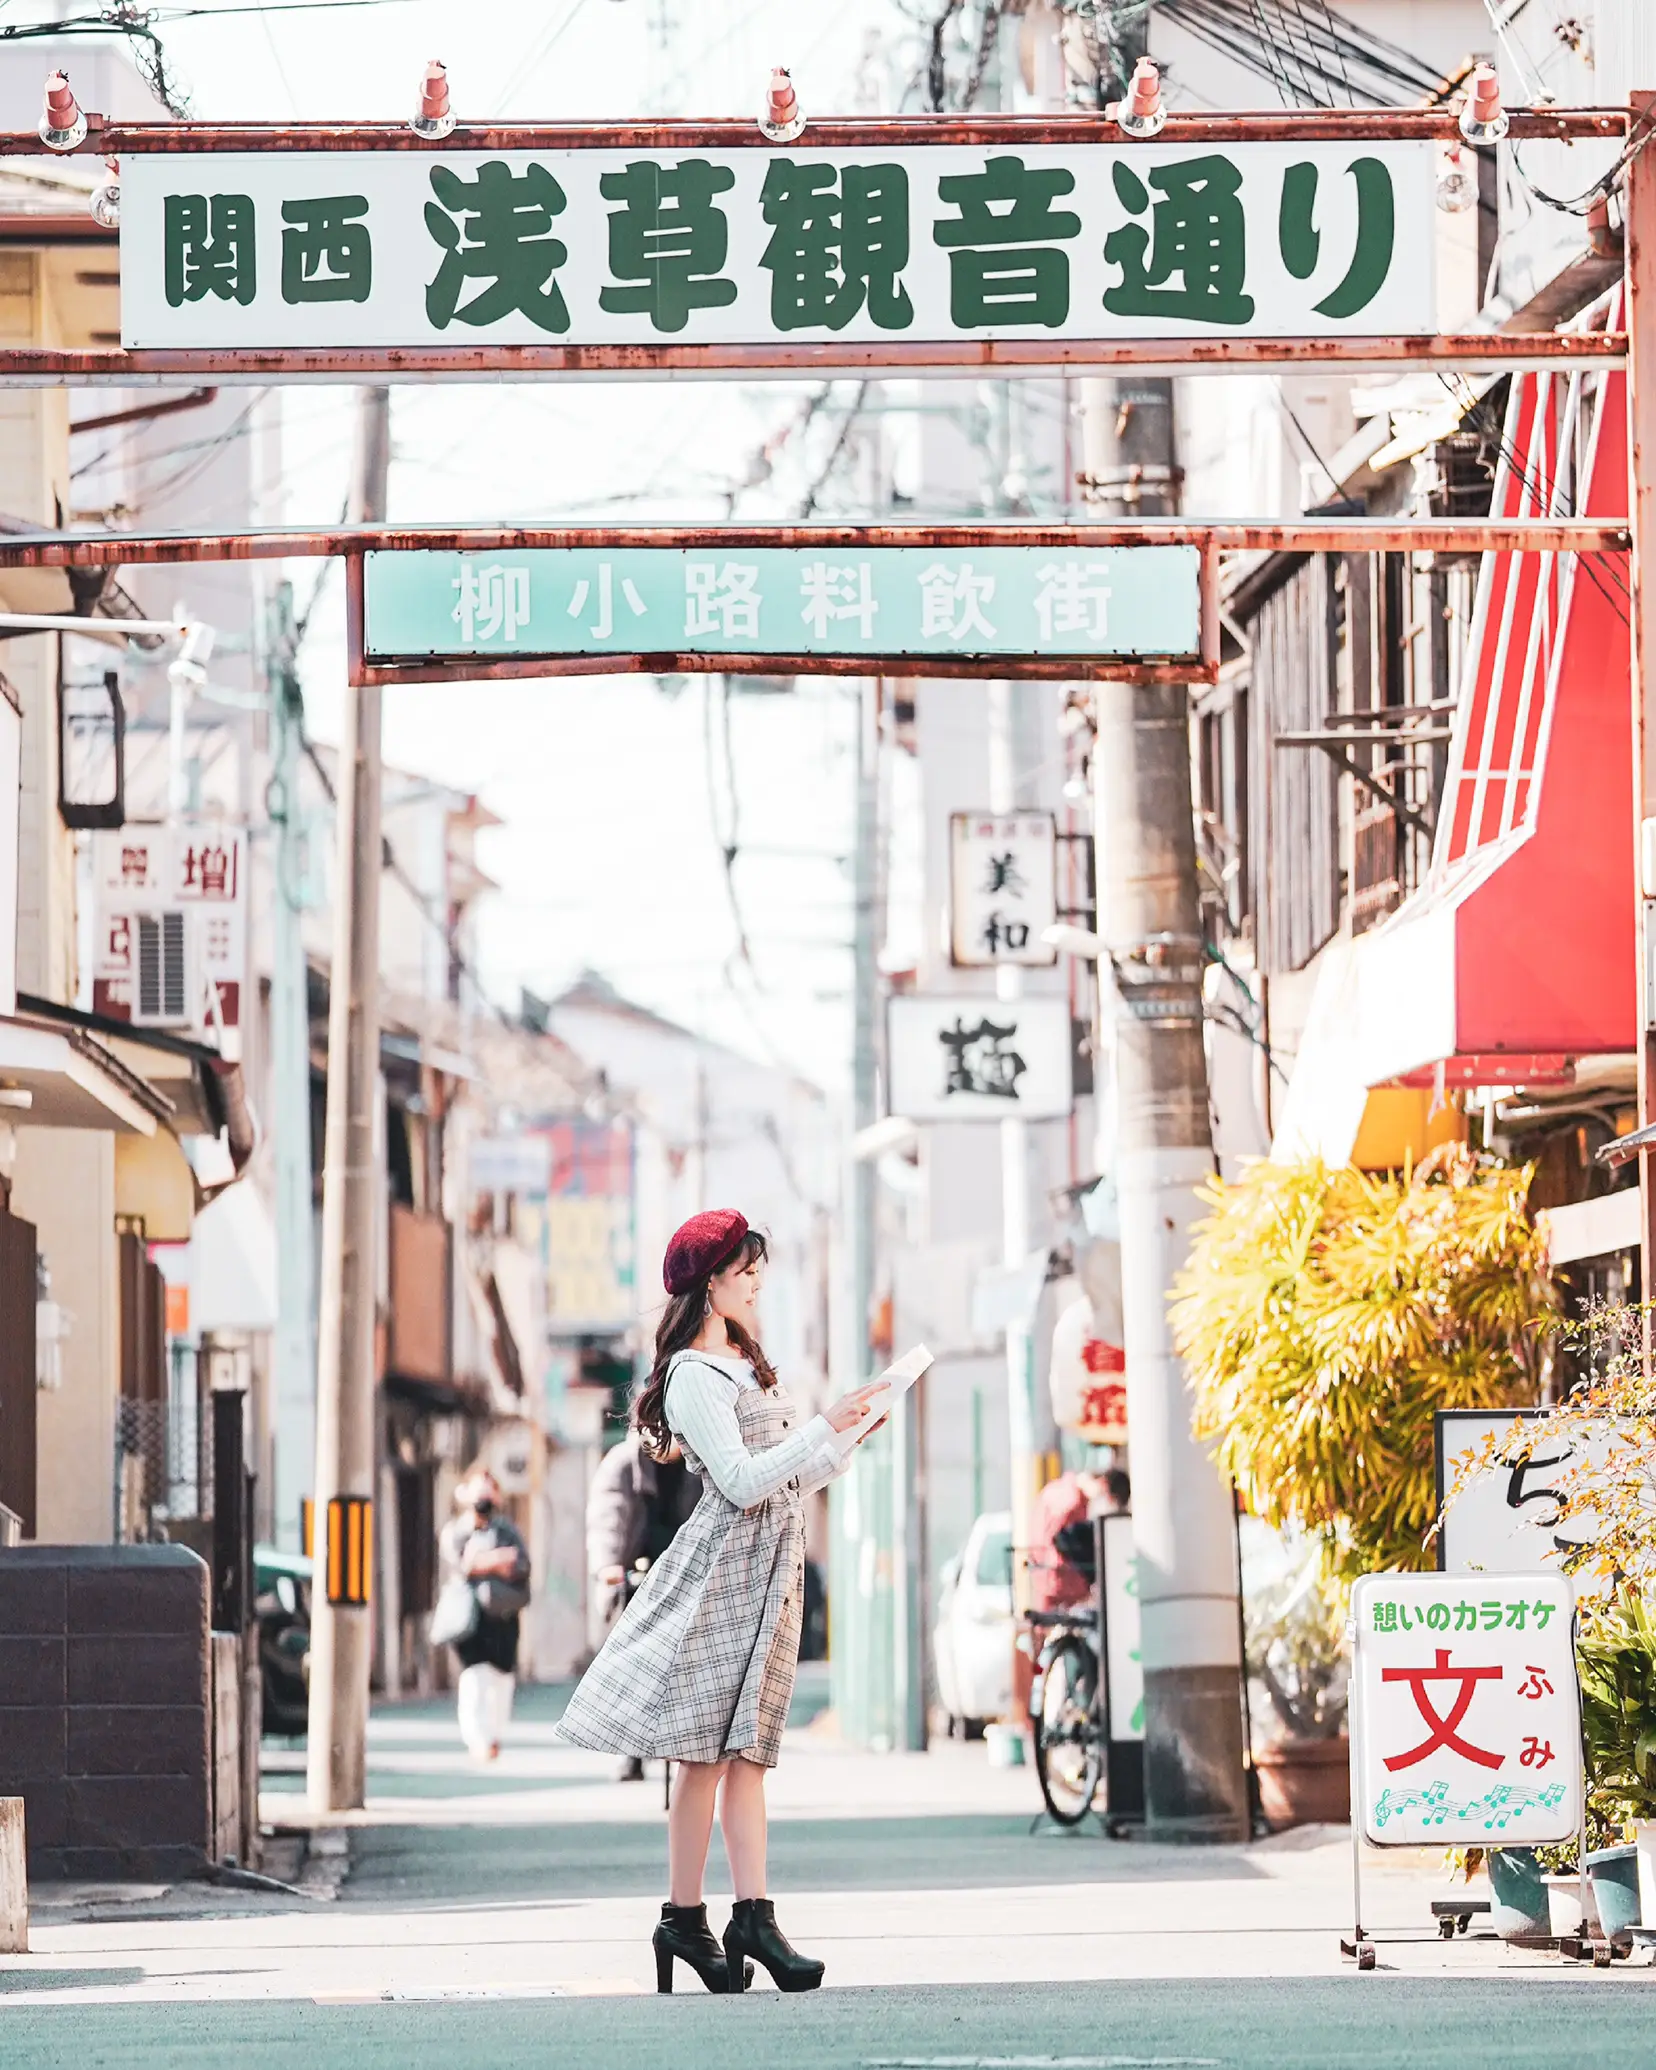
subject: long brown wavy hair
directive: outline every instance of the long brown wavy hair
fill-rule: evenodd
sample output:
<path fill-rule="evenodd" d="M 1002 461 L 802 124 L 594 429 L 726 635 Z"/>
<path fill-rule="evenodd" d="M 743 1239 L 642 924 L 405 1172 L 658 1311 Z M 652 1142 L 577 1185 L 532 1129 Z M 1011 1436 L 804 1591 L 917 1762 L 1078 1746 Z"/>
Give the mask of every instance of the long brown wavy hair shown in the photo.
<path fill-rule="evenodd" d="M 705 1323 L 711 1273 L 685 1292 L 670 1298 L 657 1328 L 653 1366 L 634 1406 L 634 1421 L 650 1451 L 664 1455 L 673 1441 L 665 1417 L 665 1392 L 669 1366 L 676 1353 L 689 1347 Z M 739 1323 L 725 1319 L 731 1350 L 749 1361 L 761 1388 L 774 1387 L 778 1378 L 758 1343 Z M 718 1268 L 720 1272 L 745 1268 L 768 1257 L 768 1242 L 761 1232 L 750 1229 L 733 1255 Z"/>

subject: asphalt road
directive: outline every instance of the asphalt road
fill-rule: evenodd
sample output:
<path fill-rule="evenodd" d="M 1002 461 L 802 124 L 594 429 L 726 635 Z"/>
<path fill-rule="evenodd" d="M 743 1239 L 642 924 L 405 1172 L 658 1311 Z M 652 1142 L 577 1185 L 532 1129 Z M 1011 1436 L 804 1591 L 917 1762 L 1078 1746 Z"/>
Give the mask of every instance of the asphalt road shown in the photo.
<path fill-rule="evenodd" d="M 1601 1974 L 1475 1936 L 1443 1945 L 1431 1933 L 1426 1899 L 1442 1886 L 1442 1863 L 1377 1865 L 1364 1916 L 1381 1937 L 1381 1969 L 1367 1976 L 1341 1966 L 1334 1942 L 1349 1905 L 1349 1856 L 1338 1835 L 1313 1832 L 1250 1848 L 1177 1849 L 1032 1830 L 1035 1794 L 1028 1772 L 988 1769 L 982 1749 L 940 1748 L 927 1757 L 864 1757 L 800 1733 L 773 1780 L 772 1871 L 785 1925 L 830 1966 L 821 1994 L 715 1999 L 689 1985 L 669 2000 L 652 1995 L 648 1942 L 665 1866 L 659 1783 L 617 1785 L 610 1765 L 552 1741 L 557 1692 L 528 1691 L 500 1766 L 481 1771 L 461 1754 L 447 1705 L 377 1713 L 370 1742 L 369 1812 L 350 1832 L 351 1873 L 335 1902 L 184 1886 L 139 1897 L 42 1900 L 31 1957 L 0 1959 L 0 2070 L 516 2070 L 1109 2070 L 1576 2070 L 1656 2065 L 1656 1971 L 1625 1964 Z M 298 1777 L 293 1749 L 270 1748 L 268 1815 L 279 1817 Z M 709 1882 L 716 1925 L 729 1887 L 717 1843 Z"/>
<path fill-rule="evenodd" d="M 1026 1985 L 839 1991 L 792 1999 L 769 1993 L 735 2002 L 707 1998 L 575 1998 L 323 2008 L 300 2002 L 68 2007 L 0 2015 L 0 2060 L 8 2070 L 391 2070 L 546 2070 L 892 2070 L 1008 2070 L 1008 2065 L 1078 2070 L 1435 2070 L 1647 2067 L 1656 2055 L 1656 1977 L 1621 1972 L 1547 1979 L 1425 1981 L 1376 1975 L 1323 1980 L 1088 1984 L 1057 1991 Z"/>

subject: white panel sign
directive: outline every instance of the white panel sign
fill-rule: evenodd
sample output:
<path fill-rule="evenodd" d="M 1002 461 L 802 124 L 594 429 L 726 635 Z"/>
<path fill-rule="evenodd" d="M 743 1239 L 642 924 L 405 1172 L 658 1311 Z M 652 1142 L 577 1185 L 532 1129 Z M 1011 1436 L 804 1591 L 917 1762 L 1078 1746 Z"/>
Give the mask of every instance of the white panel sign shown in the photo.
<path fill-rule="evenodd" d="M 813 150 L 804 143 L 790 151 L 469 150 L 128 155 L 122 167 L 121 298 L 124 344 L 151 347 L 451 347 L 565 343 L 615 346 L 905 344 L 983 339 L 1387 335 L 1433 332 L 1434 146 L 1427 143 L 1246 143 L 1221 151 L 1168 143 Z"/>
<path fill-rule="evenodd" d="M 1552 1844 L 1578 1833 L 1581 1814 L 1582 1769 L 1572 1587 L 1566 1577 L 1389 1573 L 1359 1578 L 1352 1595 L 1353 1664 L 1351 1695 L 1355 1792 L 1363 1837 L 1380 1846 Z"/>
<path fill-rule="evenodd" d="M 1073 1104 L 1072 1031 L 1067 1000 L 1055 995 L 1006 1001 L 982 994 L 967 996 L 897 996 L 888 1003 L 889 1111 L 916 1121 L 1005 1119 L 1008 1115 L 1036 1119 L 1068 1115 Z"/>
<path fill-rule="evenodd" d="M 546 1197 L 550 1189 L 551 1143 L 546 1134 L 526 1134 L 504 1137 L 481 1137 L 467 1147 L 471 1191 Z"/>
<path fill-rule="evenodd" d="M 1106 1667 L 1111 1739 L 1115 1741 L 1143 1741 L 1145 1734 L 1141 1623 L 1137 1554 L 1131 1515 L 1108 1515 L 1102 1519 L 1105 1601 L 1107 1625 Z"/>
<path fill-rule="evenodd" d="M 950 887 L 951 961 L 959 967 L 991 967 L 996 965 L 1051 966 L 1058 953 L 1043 941 L 1043 934 L 1056 920 L 1056 836 L 1054 816 L 1048 812 L 1012 814 L 956 813 L 950 816 Z"/>
<path fill-rule="evenodd" d="M 1581 1453 L 1563 1440 L 1548 1437 L 1536 1444 L 1529 1459 L 1514 1458 L 1470 1480 L 1446 1512 L 1438 1541 L 1440 1569 L 1448 1573 L 1556 1574 L 1562 1554 L 1592 1538 L 1586 1518 L 1576 1517 L 1567 1533 L 1557 1529 L 1557 1500 L 1552 1487 L 1561 1469 L 1579 1464 Z M 1527 1424 L 1544 1422 L 1544 1411 L 1439 1411 L 1435 1419 L 1439 1504 L 1455 1489 L 1462 1467 L 1482 1452 L 1491 1438 L 1504 1441 L 1518 1419 Z M 1608 1428 L 1595 1453 L 1609 1448 L 1612 1438 Z"/>
<path fill-rule="evenodd" d="M 137 1024 L 170 1027 L 217 1048 L 220 1032 L 239 1029 L 247 956 L 247 863 L 245 830 L 216 822 L 131 826 L 92 835 L 94 904 L 93 1003 L 95 1011 Z M 236 1053 L 236 1037 L 230 1035 L 225 1053 Z"/>

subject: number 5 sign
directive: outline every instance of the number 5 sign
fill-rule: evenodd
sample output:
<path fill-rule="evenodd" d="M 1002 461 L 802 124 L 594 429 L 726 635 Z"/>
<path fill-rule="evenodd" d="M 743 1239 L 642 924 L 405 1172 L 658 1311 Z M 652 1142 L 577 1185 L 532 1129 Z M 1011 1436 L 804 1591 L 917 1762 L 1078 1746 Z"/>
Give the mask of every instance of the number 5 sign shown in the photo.
<path fill-rule="evenodd" d="M 1471 1844 L 1485 1847 L 1557 1843 L 1579 1832 L 1582 1808 L 1582 1767 L 1572 1585 L 1563 1575 L 1397 1574 L 1365 1576 L 1353 1587 L 1352 1749 L 1354 1792 L 1362 1836 L 1375 1845 Z"/>

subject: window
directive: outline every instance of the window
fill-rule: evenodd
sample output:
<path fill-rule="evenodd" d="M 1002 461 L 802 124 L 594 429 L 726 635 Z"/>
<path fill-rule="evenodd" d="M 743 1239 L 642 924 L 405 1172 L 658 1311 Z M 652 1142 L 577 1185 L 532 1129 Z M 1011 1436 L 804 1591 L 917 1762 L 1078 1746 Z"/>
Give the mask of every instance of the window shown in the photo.
<path fill-rule="evenodd" d="M 133 1018 L 136 1023 L 159 1024 L 186 1022 L 189 1018 L 186 954 L 185 914 L 177 909 L 137 917 L 137 987 Z"/>
<path fill-rule="evenodd" d="M 979 1586 L 1006 1588 L 1012 1587 L 1012 1551 L 1010 1531 L 993 1531 L 985 1535 L 979 1548 L 975 1580 Z"/>

